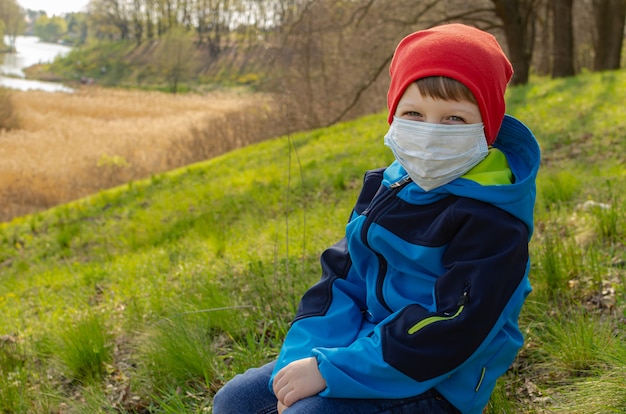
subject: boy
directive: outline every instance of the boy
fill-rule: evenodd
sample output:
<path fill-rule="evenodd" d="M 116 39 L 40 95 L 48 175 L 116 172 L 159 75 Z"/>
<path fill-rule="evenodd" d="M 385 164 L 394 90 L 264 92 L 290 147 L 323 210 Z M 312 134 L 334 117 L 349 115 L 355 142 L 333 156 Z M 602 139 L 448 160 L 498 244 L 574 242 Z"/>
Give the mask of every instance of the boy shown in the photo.
<path fill-rule="evenodd" d="M 414 33 L 400 41 L 390 67 L 391 80 L 388 96 L 390 128 L 384 139 L 397 159 L 387 168 L 366 173 L 363 188 L 346 229 L 346 237 L 321 255 L 322 279 L 304 295 L 276 362 L 235 377 L 214 398 L 214 414 L 239 413 L 482 413 L 499 376 L 506 372 L 524 341 L 516 320 L 530 290 L 528 244 L 533 228 L 535 180 L 539 164 L 539 147 L 531 132 L 517 120 L 505 114 L 504 92 L 514 71 L 494 37 L 480 30 L 460 24 L 449 24 Z"/>

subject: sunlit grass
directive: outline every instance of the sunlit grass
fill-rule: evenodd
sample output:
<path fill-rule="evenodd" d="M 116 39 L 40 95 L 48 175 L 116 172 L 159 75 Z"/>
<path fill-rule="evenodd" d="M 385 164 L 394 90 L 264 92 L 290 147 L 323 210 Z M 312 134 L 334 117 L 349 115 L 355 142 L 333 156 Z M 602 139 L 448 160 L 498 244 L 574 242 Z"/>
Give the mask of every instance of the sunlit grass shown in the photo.
<path fill-rule="evenodd" d="M 546 363 L 557 367 L 574 376 L 590 375 L 593 370 L 598 370 L 605 365 L 607 355 L 615 354 L 616 350 L 620 345 L 620 339 L 615 337 L 613 325 L 582 310 L 570 312 L 566 311 L 548 318 L 544 322 L 542 336 L 546 339 L 541 349 L 548 357 Z"/>
<path fill-rule="evenodd" d="M 578 383 L 569 391 L 564 393 L 563 396 L 570 403 L 563 408 L 557 408 L 553 411 L 574 414 L 599 414 L 622 413 L 626 412 L 626 378 L 623 373 L 626 372 L 626 366 L 622 366 L 620 369 L 601 374 L 596 378 L 587 379 Z"/>
<path fill-rule="evenodd" d="M 616 339 L 612 339 L 613 346 L 598 356 L 607 361 L 607 365 L 589 375 L 575 380 L 570 384 L 559 387 L 555 396 L 556 403 L 553 411 L 561 413 L 588 414 L 605 414 L 626 412 L 626 346 L 623 341 L 619 343 Z"/>
<path fill-rule="evenodd" d="M 24 412 L 27 408 L 29 395 L 26 391 L 27 376 L 25 368 L 26 356 L 22 347 L 13 337 L 8 336 L 0 338 L 0 411 L 7 412 Z"/>
<path fill-rule="evenodd" d="M 513 396 L 514 390 L 507 389 L 507 384 L 504 378 L 498 379 L 498 381 L 487 406 L 483 412 L 485 414 L 502 414 L 519 412 L 520 405 Z"/>
<path fill-rule="evenodd" d="M 572 201 L 579 195 L 581 188 L 581 171 L 561 170 L 558 169 L 547 172 L 542 170 L 541 178 L 538 182 L 538 188 L 537 205 L 539 209 L 551 210 L 555 209 L 564 208 L 571 205 Z"/>
<path fill-rule="evenodd" d="M 59 339 L 53 348 L 56 354 L 64 366 L 68 377 L 82 384 L 93 384 L 101 381 L 106 373 L 107 366 L 112 362 L 113 353 L 110 335 L 97 315 L 89 315 L 60 332 Z"/>

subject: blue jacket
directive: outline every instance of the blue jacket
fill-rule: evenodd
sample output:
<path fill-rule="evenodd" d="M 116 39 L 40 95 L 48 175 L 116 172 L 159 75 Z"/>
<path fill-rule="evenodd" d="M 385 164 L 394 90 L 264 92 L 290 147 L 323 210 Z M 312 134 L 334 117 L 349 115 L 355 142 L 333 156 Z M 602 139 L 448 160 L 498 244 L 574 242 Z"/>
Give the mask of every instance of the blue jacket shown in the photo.
<path fill-rule="evenodd" d="M 533 134 L 515 118 L 506 115 L 494 146 L 504 154 L 514 182 L 506 185 L 485 184 L 479 176 L 464 176 L 427 193 L 408 179 L 403 168 L 396 161 L 387 168 L 368 172 L 343 240 L 326 250 L 321 257 L 322 279 L 304 294 L 296 316 L 283 344 L 273 376 L 293 360 L 314 356 L 328 387 L 319 394 L 324 397 L 359 398 L 404 398 L 422 393 L 434 387 L 463 413 L 480 413 L 488 401 L 497 380 L 509 367 L 524 341 L 518 326 L 518 317 L 525 298 L 530 293 L 528 244 L 533 230 L 533 215 L 540 151 Z"/>

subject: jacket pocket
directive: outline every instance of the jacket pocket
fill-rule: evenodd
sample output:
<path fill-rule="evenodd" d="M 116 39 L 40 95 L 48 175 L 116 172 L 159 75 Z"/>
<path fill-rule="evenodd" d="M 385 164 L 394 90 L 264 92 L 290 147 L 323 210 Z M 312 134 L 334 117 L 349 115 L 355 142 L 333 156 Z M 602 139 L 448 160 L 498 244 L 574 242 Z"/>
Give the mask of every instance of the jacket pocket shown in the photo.
<path fill-rule="evenodd" d="M 416 333 L 422 329 L 428 326 L 438 322 L 449 321 L 456 318 L 461 315 L 465 307 L 468 298 L 470 287 L 469 281 L 465 286 L 461 296 L 457 304 L 458 308 L 454 314 L 448 314 L 436 315 L 424 318 L 415 324 L 411 326 L 408 330 L 408 334 L 412 335 Z"/>

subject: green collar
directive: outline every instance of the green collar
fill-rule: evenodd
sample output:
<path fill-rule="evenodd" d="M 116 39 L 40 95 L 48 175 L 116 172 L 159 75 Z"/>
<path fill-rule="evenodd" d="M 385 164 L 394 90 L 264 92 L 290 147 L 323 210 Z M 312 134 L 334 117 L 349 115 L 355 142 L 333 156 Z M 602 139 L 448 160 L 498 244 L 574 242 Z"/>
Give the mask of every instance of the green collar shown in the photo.
<path fill-rule="evenodd" d="M 513 183 L 513 175 L 506 158 L 503 152 L 495 148 L 490 148 L 487 157 L 461 177 L 485 186 L 490 185 L 505 185 Z"/>

